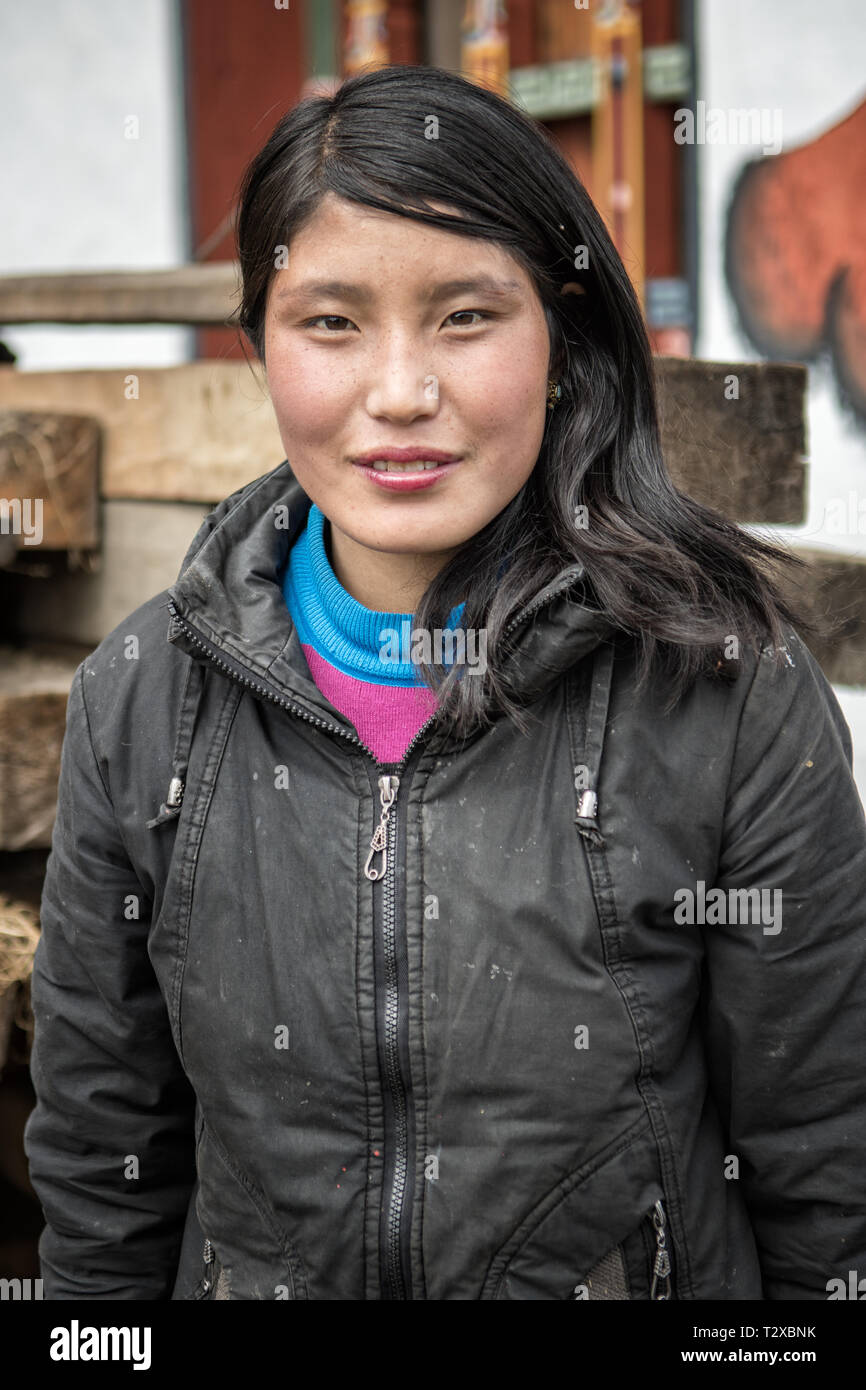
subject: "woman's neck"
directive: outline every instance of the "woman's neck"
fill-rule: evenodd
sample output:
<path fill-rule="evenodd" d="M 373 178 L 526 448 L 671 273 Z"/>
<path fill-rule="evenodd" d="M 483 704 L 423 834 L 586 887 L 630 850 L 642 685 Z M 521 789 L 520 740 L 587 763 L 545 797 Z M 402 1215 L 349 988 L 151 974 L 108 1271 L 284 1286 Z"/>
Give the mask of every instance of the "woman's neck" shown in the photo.
<path fill-rule="evenodd" d="M 457 551 L 449 551 L 423 554 L 377 551 L 357 543 L 325 520 L 323 536 L 328 560 L 340 584 L 363 607 L 376 611 L 415 613 L 429 584 Z"/>

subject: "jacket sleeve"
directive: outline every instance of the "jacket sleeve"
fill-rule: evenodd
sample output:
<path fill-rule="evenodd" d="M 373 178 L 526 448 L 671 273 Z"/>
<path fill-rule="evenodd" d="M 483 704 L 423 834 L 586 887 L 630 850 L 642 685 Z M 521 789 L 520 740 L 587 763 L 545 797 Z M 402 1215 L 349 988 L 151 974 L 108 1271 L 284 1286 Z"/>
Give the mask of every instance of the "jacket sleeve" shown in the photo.
<path fill-rule="evenodd" d="M 739 1177 L 758 1247 L 765 1299 L 827 1299 L 832 1279 L 847 1281 L 851 1269 L 866 1275 L 866 1189 L 863 1160 L 866 1149 L 866 1069 L 863 1064 L 866 1023 L 866 820 L 852 773 L 852 737 L 835 696 L 818 663 L 795 632 L 788 631 L 786 663 L 778 669 L 769 654 L 760 656 L 742 709 L 727 799 L 717 888 L 764 890 L 761 920 L 705 927 L 705 1035 L 710 1069 Z"/>
<path fill-rule="evenodd" d="M 55 822 L 42 895 L 41 934 L 34 957 L 32 995 L 35 1029 L 30 1071 L 38 1100 L 25 1128 L 25 1144 L 31 1179 L 47 1220 L 39 1244 L 44 1297 L 51 1299 L 170 1299 L 187 1207 L 194 1180 L 194 1095 L 174 1047 L 166 1006 L 146 951 L 151 908 L 128 857 L 93 750 L 83 687 L 85 663 L 76 670 L 68 701 Z"/>

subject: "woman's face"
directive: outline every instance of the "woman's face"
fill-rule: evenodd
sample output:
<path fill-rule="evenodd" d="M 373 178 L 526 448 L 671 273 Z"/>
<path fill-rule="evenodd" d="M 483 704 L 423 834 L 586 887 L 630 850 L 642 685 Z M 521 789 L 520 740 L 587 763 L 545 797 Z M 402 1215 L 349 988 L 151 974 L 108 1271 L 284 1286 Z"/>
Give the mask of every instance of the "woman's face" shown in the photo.
<path fill-rule="evenodd" d="M 265 328 L 266 374 L 285 452 L 298 482 L 353 550 L 446 558 L 496 516 L 518 492 L 535 466 L 545 422 L 550 342 L 543 306 L 528 275 L 511 256 L 494 245 L 362 206 L 329 193 L 289 247 L 287 267 L 275 271 L 268 295 Z M 457 459 L 428 475 L 361 467 L 355 460 L 393 448 L 417 448 L 425 460 L 435 449 Z"/>

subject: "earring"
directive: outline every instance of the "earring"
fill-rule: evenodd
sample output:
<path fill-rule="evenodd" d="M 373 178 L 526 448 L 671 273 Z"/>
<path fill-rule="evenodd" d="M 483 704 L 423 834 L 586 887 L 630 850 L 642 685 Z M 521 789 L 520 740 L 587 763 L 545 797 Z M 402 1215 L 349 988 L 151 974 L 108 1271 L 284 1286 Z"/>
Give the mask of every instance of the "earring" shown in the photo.
<path fill-rule="evenodd" d="M 562 389 L 559 383 L 549 379 L 548 385 L 547 404 L 547 408 L 552 411 L 562 396 Z"/>

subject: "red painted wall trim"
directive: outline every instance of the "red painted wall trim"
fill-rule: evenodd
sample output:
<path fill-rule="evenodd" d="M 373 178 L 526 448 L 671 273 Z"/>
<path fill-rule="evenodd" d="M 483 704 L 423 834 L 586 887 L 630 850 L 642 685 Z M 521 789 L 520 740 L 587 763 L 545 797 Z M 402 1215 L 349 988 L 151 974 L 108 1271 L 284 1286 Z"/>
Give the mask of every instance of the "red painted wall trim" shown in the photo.
<path fill-rule="evenodd" d="M 225 222 L 232 217 L 238 185 L 248 161 L 264 143 L 279 118 L 299 100 L 306 65 L 302 5 L 293 2 L 288 9 L 276 9 L 271 0 L 182 0 L 190 240 L 189 259 L 208 260 L 232 259 L 236 253 L 233 232 Z M 199 357 L 243 358 L 235 330 L 205 329 L 196 333 Z"/>

